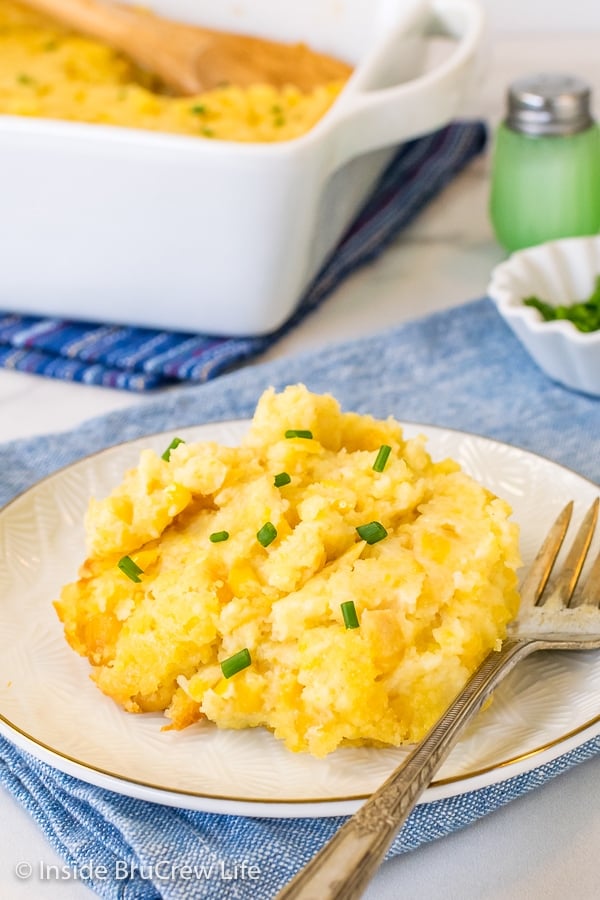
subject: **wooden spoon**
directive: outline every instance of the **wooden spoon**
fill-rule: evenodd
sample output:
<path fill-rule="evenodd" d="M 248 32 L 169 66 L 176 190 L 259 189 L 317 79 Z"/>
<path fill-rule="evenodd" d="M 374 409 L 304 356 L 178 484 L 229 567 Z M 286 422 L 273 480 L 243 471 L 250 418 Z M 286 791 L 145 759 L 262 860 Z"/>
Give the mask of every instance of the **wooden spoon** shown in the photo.
<path fill-rule="evenodd" d="M 277 87 L 292 83 L 305 92 L 327 82 L 348 79 L 352 67 L 333 58 L 312 51 L 304 44 L 288 45 L 249 36 L 223 32 L 171 21 L 144 11 L 116 3 L 107 3 L 96 0 L 23 0 L 24 4 L 45 14 L 79 32 L 98 39 L 131 58 L 136 64 L 158 76 L 166 86 L 178 93 L 192 95 L 228 82 L 243 87 L 253 83 L 267 83 Z"/>

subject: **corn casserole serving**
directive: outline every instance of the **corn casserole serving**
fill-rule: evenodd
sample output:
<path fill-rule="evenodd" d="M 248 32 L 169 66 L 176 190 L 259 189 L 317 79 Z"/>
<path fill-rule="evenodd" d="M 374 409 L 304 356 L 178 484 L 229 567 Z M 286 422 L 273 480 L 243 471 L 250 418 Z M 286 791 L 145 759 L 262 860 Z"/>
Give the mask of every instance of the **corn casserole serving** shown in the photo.
<path fill-rule="evenodd" d="M 265 726 L 291 750 L 324 756 L 345 742 L 396 745 L 420 739 L 487 653 L 498 647 L 517 608 L 518 530 L 507 505 L 448 459 L 432 462 L 421 438 L 406 440 L 399 422 L 341 411 L 336 399 L 295 384 L 278 393 L 269 388 L 260 399 L 246 436 L 238 447 L 173 440 L 161 456 L 148 449 L 107 498 L 91 500 L 86 520 L 87 556 L 76 581 L 65 586 L 55 605 L 71 647 L 89 659 L 95 684 L 128 712 L 165 711 L 169 728 L 180 729 L 195 723 L 233 729 Z"/>

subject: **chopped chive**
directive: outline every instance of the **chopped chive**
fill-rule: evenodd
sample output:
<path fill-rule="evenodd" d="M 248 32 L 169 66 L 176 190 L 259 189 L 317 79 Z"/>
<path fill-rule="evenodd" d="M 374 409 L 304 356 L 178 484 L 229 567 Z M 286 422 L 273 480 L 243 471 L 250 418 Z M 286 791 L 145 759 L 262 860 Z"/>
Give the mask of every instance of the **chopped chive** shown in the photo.
<path fill-rule="evenodd" d="M 36 82 L 31 76 L 25 73 L 21 73 L 17 75 L 17 80 L 20 84 L 27 85 L 32 85 Z"/>
<path fill-rule="evenodd" d="M 361 538 L 369 544 L 373 544 L 381 540 L 387 536 L 387 532 L 383 525 L 377 521 L 373 521 L 364 525 L 358 526 L 356 530 Z"/>
<path fill-rule="evenodd" d="M 216 532 L 209 534 L 209 540 L 214 543 L 217 543 L 229 540 L 229 532 L 225 530 Z"/>
<path fill-rule="evenodd" d="M 225 678 L 229 678 L 236 674 L 245 668 L 251 665 L 251 656 L 248 649 L 244 648 L 243 650 L 239 651 L 230 657 L 224 660 L 220 663 L 222 672 Z"/>
<path fill-rule="evenodd" d="M 118 568 L 128 577 L 134 582 L 138 583 L 141 582 L 140 574 L 143 574 L 143 570 L 128 556 L 123 556 L 118 563 Z"/>
<path fill-rule="evenodd" d="M 205 115 L 207 111 L 206 105 L 202 104 L 195 104 L 190 107 L 190 112 L 195 115 Z"/>
<path fill-rule="evenodd" d="M 530 297 L 523 300 L 524 305 L 536 308 L 545 321 L 560 320 L 570 320 L 576 328 L 585 333 L 600 330 L 600 276 L 597 275 L 592 293 L 584 299 L 569 303 L 553 306 L 549 303 L 536 297 Z"/>
<path fill-rule="evenodd" d="M 271 522 L 266 522 L 257 533 L 257 538 L 263 547 L 266 547 L 271 544 L 277 535 L 277 531 L 275 527 Z"/>
<path fill-rule="evenodd" d="M 207 127 L 206 127 L 202 129 L 202 135 L 208 138 L 212 138 L 216 135 L 215 134 L 214 130 Z"/>
<path fill-rule="evenodd" d="M 186 442 L 184 440 L 177 437 L 175 437 L 171 442 L 162 455 L 162 459 L 168 462 L 170 458 L 171 451 L 181 444 Z"/>
<path fill-rule="evenodd" d="M 291 479 L 290 475 L 286 472 L 282 472 L 274 476 L 274 487 L 281 487 L 290 483 Z"/>
<path fill-rule="evenodd" d="M 346 629 L 352 629 L 360 627 L 354 603 L 351 599 L 350 601 L 342 602 L 341 607 L 342 613 Z"/>
<path fill-rule="evenodd" d="M 384 469 L 391 451 L 391 446 L 383 444 L 379 449 L 377 456 L 374 463 L 372 469 L 378 472 L 382 472 Z"/>
<path fill-rule="evenodd" d="M 298 429 L 290 429 L 285 431 L 285 438 L 303 438 L 312 439 L 313 437 L 312 431 L 308 430 Z"/>

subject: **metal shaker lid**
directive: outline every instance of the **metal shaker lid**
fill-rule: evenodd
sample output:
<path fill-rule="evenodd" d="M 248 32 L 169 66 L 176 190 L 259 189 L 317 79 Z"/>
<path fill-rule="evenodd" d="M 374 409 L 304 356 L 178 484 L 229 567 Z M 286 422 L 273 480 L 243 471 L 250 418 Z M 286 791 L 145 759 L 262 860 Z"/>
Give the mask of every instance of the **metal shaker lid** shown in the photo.
<path fill-rule="evenodd" d="M 589 85 L 577 77 L 555 73 L 540 73 L 521 78 L 513 82 L 508 88 L 508 112 L 506 120 L 507 126 L 515 131 L 533 136 L 562 135 L 573 134 L 587 129 L 593 122 L 590 107 L 591 91 Z"/>

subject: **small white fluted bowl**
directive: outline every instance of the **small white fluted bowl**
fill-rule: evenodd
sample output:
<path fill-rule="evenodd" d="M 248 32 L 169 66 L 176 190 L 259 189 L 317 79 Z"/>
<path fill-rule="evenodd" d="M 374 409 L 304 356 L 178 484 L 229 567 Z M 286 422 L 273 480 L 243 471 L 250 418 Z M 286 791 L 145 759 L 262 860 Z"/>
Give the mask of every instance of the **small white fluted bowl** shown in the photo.
<path fill-rule="evenodd" d="M 600 330 L 583 334 L 568 320 L 546 322 L 536 309 L 524 305 L 523 299 L 533 296 L 555 305 L 568 304 L 587 298 L 593 290 L 596 276 L 600 274 L 600 237 L 570 238 L 549 242 L 516 252 L 492 271 L 488 295 L 495 303 L 499 312 L 540 368 L 551 378 L 569 388 L 600 397 Z"/>

